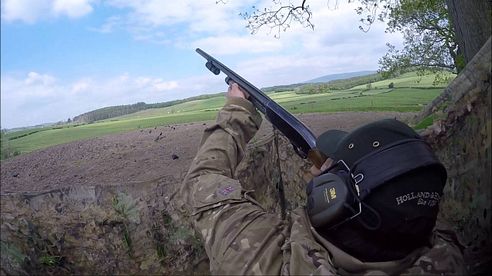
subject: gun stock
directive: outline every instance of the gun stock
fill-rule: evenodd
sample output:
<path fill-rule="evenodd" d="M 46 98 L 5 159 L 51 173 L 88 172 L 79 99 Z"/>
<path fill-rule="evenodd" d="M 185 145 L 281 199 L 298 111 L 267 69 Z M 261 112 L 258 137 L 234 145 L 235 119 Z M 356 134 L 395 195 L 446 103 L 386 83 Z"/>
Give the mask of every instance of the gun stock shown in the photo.
<path fill-rule="evenodd" d="M 228 85 L 230 80 L 236 83 L 250 95 L 249 99 L 258 110 L 264 114 L 268 121 L 284 135 L 288 138 L 297 154 L 304 159 L 308 158 L 318 169 L 323 164 L 327 157 L 316 148 L 316 138 L 310 129 L 306 126 L 294 116 L 274 101 L 259 89 L 223 64 L 202 50 L 197 47 L 196 51 L 207 60 L 206 66 L 214 75 L 219 75 L 221 71 L 227 76 L 225 80 Z"/>

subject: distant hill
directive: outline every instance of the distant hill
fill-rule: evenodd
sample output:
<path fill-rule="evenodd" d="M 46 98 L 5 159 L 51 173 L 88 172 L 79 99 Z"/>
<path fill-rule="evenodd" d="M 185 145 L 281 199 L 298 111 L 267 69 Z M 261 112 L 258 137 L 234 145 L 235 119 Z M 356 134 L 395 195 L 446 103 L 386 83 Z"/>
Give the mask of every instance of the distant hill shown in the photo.
<path fill-rule="evenodd" d="M 73 123 L 92 123 L 98 121 L 112 118 L 137 112 L 143 110 L 153 108 L 162 108 L 178 104 L 189 101 L 210 98 L 222 93 L 210 94 L 197 96 L 184 99 L 165 102 L 161 103 L 147 104 L 142 102 L 134 104 L 106 107 L 87 112 L 74 117 L 73 119 Z M 311 80 L 296 84 L 282 85 L 262 88 L 260 89 L 266 93 L 271 92 L 279 92 L 292 90 L 307 85 L 317 83 L 333 83 L 331 88 L 340 89 L 344 89 L 368 82 L 374 81 L 373 76 L 369 76 L 372 78 L 359 78 L 362 76 L 374 75 L 377 71 L 359 71 L 357 72 L 353 72 L 327 75 Z M 350 81 L 339 84 L 338 82 L 346 79 L 350 79 Z"/>
<path fill-rule="evenodd" d="M 73 123 L 92 123 L 98 121 L 112 118 L 124 115 L 135 113 L 142 110 L 153 108 L 161 108 L 170 106 L 178 104 L 189 101 L 197 100 L 206 99 L 218 96 L 224 93 L 217 93 L 215 94 L 208 94 L 191 97 L 184 99 L 176 100 L 165 102 L 148 104 L 141 102 L 134 104 L 114 106 L 105 107 L 84 113 L 74 117 L 73 119 Z"/>
<path fill-rule="evenodd" d="M 304 83 L 317 83 L 328 82 L 333 80 L 346 79 L 355 77 L 368 75 L 377 73 L 377 71 L 359 71 L 355 72 L 343 73 L 337 74 L 333 74 L 327 75 L 310 80 L 303 82 Z"/>

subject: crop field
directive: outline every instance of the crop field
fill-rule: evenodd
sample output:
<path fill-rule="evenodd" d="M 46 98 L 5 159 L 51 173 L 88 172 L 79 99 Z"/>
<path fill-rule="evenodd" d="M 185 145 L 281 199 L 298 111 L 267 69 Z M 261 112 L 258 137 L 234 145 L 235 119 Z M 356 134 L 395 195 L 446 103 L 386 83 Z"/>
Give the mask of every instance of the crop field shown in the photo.
<path fill-rule="evenodd" d="M 335 90 L 317 94 L 298 94 L 293 91 L 280 92 L 276 93 L 272 92 L 267 95 L 293 114 L 304 113 L 348 111 L 382 111 L 415 112 L 420 110 L 442 92 L 443 88 L 432 85 L 433 75 L 420 77 L 413 73 L 408 73 L 397 78 L 372 83 L 369 90 L 366 84 L 346 90 Z M 25 130 L 4 134 L 2 138 L 2 152 L 6 146 L 18 154 L 25 153 L 55 145 L 83 139 L 93 138 L 108 134 L 118 133 L 141 129 L 175 124 L 205 121 L 214 119 L 218 110 L 224 105 L 226 99 L 222 96 L 212 98 L 190 101 L 163 108 L 148 109 L 131 114 L 89 124 L 77 125 L 70 124 L 54 127 L 49 127 Z M 394 85 L 392 89 L 387 87 L 392 81 Z"/>

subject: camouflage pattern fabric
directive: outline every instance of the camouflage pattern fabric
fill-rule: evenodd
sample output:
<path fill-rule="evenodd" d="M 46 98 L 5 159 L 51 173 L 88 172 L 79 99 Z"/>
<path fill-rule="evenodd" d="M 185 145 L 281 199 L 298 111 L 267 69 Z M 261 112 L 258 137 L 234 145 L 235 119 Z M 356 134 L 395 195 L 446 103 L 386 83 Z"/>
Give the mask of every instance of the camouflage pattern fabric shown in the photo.
<path fill-rule="evenodd" d="M 380 275 L 401 274 L 465 274 L 460 245 L 454 233 L 448 230 L 436 230 L 431 241 L 432 247 L 419 248 L 402 260 L 388 262 L 364 263 L 344 252 L 320 236 L 310 224 L 307 214 L 302 207 L 292 211 L 284 221 L 274 214 L 267 213 L 253 198 L 250 191 L 244 190 L 238 180 L 234 179 L 234 171 L 244 154 L 246 144 L 255 134 L 261 123 L 261 117 L 249 101 L 239 98 L 228 98 L 225 106 L 220 110 L 215 124 L 205 130 L 199 150 L 181 187 L 179 196 L 193 218 L 194 226 L 202 235 L 210 262 L 211 273 L 218 274 L 292 275 L 297 274 L 331 275 L 336 274 Z"/>

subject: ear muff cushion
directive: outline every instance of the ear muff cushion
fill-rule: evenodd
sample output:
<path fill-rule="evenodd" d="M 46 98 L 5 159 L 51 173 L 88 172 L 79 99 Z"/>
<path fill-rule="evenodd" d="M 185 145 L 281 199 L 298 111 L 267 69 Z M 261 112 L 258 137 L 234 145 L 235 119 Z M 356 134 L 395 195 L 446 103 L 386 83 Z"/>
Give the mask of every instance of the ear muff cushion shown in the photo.
<path fill-rule="evenodd" d="M 307 186 L 306 190 L 308 198 L 307 201 L 307 210 L 311 223 L 315 227 L 320 227 L 328 224 L 332 225 L 345 219 L 354 214 L 347 207 L 347 203 L 354 201 L 355 194 L 354 196 L 350 183 L 346 183 L 347 176 L 347 172 L 342 172 L 332 173 L 330 172 L 314 178 Z"/>

